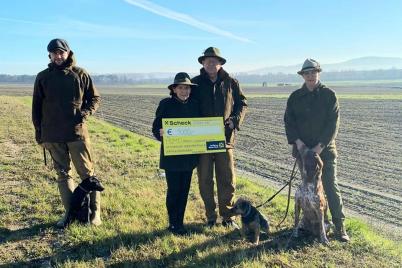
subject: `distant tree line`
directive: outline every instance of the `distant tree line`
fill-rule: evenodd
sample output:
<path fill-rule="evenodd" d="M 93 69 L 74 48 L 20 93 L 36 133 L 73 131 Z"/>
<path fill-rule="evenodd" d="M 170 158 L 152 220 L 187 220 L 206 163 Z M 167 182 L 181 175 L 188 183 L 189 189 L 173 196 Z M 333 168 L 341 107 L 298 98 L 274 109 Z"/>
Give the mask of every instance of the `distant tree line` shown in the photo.
<path fill-rule="evenodd" d="M 324 72 L 320 75 L 323 81 L 342 81 L 365 80 L 389 80 L 402 79 L 402 69 L 391 69 L 387 70 L 379 70 L 357 71 L 342 71 Z M 258 75 L 242 74 L 241 73 L 234 75 L 238 80 L 244 83 L 261 83 L 265 82 L 270 83 L 290 83 L 299 82 L 302 80 L 298 74 L 292 74 L 278 73 L 274 74 L 270 73 L 262 75 Z"/>
<path fill-rule="evenodd" d="M 12 75 L 0 74 L 0 82 L 3 83 L 14 83 L 29 84 L 34 83 L 35 77 L 37 76 L 31 75 Z"/>
<path fill-rule="evenodd" d="M 386 70 L 353 71 L 352 70 L 346 71 L 323 72 L 321 76 L 324 81 L 342 81 L 365 80 L 389 80 L 402 79 L 402 69 L 390 69 Z M 103 75 L 92 75 L 95 84 L 103 85 L 130 84 L 166 84 L 172 81 L 174 74 L 169 77 L 158 78 L 157 75 L 151 74 L 107 74 Z M 276 74 L 270 73 L 262 75 L 257 75 L 242 73 L 235 74 L 233 75 L 243 83 L 285 83 L 300 82 L 300 76 L 296 74 L 274 73 Z M 35 80 L 36 75 L 14 75 L 0 74 L 0 83 L 10 83 L 33 84 Z"/>

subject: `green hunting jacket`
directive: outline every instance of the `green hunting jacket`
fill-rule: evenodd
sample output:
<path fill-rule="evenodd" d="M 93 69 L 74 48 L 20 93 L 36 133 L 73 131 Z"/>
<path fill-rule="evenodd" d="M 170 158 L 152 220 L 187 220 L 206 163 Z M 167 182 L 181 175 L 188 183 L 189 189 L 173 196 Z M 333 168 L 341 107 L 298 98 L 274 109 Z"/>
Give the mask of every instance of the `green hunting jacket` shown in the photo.
<path fill-rule="evenodd" d="M 238 81 L 230 76 L 222 67 L 219 71 L 217 81 L 213 82 L 210 79 L 204 68 L 202 68 L 199 75 L 193 78 L 192 82 L 199 85 L 193 89 L 190 96 L 196 99 L 199 103 L 202 117 L 222 117 L 224 121 L 230 118 L 234 124 L 234 129 L 231 129 L 225 125 L 226 147 L 229 148 L 234 148 L 235 133 L 237 129 L 239 131 L 245 115 L 247 107 L 247 101 L 241 89 Z"/>
<path fill-rule="evenodd" d="M 63 66 L 57 66 L 51 62 L 46 69 L 37 74 L 34 86 L 32 109 L 32 119 L 35 129 L 36 139 L 38 143 L 47 142 L 68 142 L 86 139 L 89 136 L 85 121 L 87 117 L 95 112 L 99 105 L 100 100 L 100 96 L 94 85 L 90 76 L 85 70 L 79 67 L 75 66 L 75 60 L 72 50 L 70 54 Z"/>
<path fill-rule="evenodd" d="M 288 99 L 286 110 L 284 117 L 286 134 L 287 138 L 289 144 L 294 144 L 298 137 L 309 148 L 315 147 L 318 143 L 322 143 L 325 147 L 320 156 L 325 159 L 335 158 L 337 155 L 335 140 L 339 126 L 339 104 L 335 92 L 324 85 L 320 83 L 313 91 L 309 91 L 305 84 L 299 89 L 293 92 Z"/>

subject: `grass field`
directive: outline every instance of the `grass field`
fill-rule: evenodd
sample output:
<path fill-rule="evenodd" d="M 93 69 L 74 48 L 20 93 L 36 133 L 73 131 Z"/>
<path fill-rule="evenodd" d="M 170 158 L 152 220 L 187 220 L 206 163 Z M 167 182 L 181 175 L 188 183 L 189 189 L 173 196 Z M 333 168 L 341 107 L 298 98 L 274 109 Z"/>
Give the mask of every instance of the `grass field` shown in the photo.
<path fill-rule="evenodd" d="M 344 201 L 349 212 L 364 218 L 382 229 L 391 226 L 390 232 L 402 238 L 402 187 L 401 183 L 402 141 L 402 92 L 400 88 L 385 84 L 373 86 L 367 85 L 344 86 L 335 88 L 340 99 L 341 111 L 341 126 L 337 141 L 339 152 L 338 168 L 340 185 L 344 196 Z M 276 185 L 280 185 L 287 179 L 292 160 L 289 154 L 289 147 L 286 142 L 283 124 L 283 115 L 287 97 L 297 86 L 286 87 L 252 87 L 243 89 L 249 99 L 249 108 L 244 125 L 238 134 L 236 155 L 237 159 L 237 167 L 241 173 L 254 175 Z M 114 86 L 100 88 L 103 97 L 103 101 L 97 117 L 139 134 L 151 137 L 150 127 L 158 101 L 167 95 L 167 89 L 149 87 L 143 88 Z M 28 85 L 1 85 L 0 90 L 1 94 L 22 95 L 30 95 L 32 90 Z"/>
<path fill-rule="evenodd" d="M 402 220 L 402 186 L 401 182 L 402 144 L 402 94 L 390 90 L 383 94 L 368 92 L 366 88 L 361 89 L 360 94 L 354 93 L 348 93 L 350 89 L 340 88 L 341 125 L 337 141 L 339 152 L 338 170 L 339 176 L 339 181 L 344 197 L 346 207 L 369 220 L 380 224 L 387 223 L 397 227 L 396 233 L 401 234 Z M 282 184 L 288 178 L 293 159 L 290 155 L 290 148 L 286 141 L 283 123 L 283 115 L 286 104 L 286 98 L 292 89 L 287 89 L 288 94 L 281 93 L 281 97 L 275 97 L 279 92 L 261 96 L 261 89 L 244 89 L 251 97 L 248 102 L 249 107 L 244 124 L 238 134 L 236 157 L 237 169 L 251 173 L 277 184 Z M 137 133 L 151 137 L 150 127 L 158 103 L 163 97 L 159 95 L 111 94 L 106 90 L 103 96 L 103 104 L 97 117 Z"/>
<path fill-rule="evenodd" d="M 192 185 L 185 219 L 191 232 L 189 236 L 177 237 L 166 232 L 167 218 L 164 205 L 165 181 L 157 176 L 158 143 L 152 140 L 93 118 L 89 122 L 97 173 L 102 179 L 106 187 L 103 197 L 103 225 L 99 227 L 73 225 L 63 232 L 53 227 L 62 212 L 53 172 L 43 166 L 42 153 L 39 147 L 35 145 L 30 118 L 30 98 L 0 96 L 0 175 L 0 265 L 20 267 L 26 266 L 59 267 L 102 267 L 107 266 L 124 267 L 400 267 L 402 263 L 402 248 L 400 240 L 386 238 L 357 219 L 348 219 L 347 228 L 352 240 L 350 244 L 343 244 L 330 237 L 331 243 L 327 248 L 308 238 L 303 243 L 299 242 L 296 248 L 288 249 L 284 247 L 291 232 L 292 216 L 288 218 L 280 229 L 273 227 L 270 235 L 262 237 L 262 243 L 257 247 L 241 240 L 239 233 L 219 227 L 211 230 L 204 227 L 203 207 L 199 196 L 195 176 Z M 238 194 L 247 196 L 258 204 L 272 194 L 273 190 L 256 184 L 245 178 L 240 178 L 237 186 Z M 269 217 L 272 227 L 276 225 L 284 214 L 287 198 L 280 196 L 261 210 Z"/>

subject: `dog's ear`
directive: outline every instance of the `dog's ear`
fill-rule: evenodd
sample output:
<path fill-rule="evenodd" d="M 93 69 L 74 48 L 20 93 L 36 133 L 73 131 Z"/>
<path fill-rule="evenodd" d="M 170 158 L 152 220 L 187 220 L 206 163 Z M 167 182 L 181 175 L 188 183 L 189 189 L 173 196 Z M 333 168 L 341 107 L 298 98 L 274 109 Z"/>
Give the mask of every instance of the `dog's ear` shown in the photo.
<path fill-rule="evenodd" d="M 249 200 L 243 199 L 241 203 L 239 205 L 240 209 L 244 211 L 245 210 L 252 204 L 248 201 Z"/>

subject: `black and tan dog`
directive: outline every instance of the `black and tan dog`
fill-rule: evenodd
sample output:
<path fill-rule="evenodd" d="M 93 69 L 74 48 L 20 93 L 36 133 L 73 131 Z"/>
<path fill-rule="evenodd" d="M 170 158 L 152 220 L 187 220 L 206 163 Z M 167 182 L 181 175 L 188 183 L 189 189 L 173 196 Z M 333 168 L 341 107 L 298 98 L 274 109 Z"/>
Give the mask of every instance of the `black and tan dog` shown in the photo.
<path fill-rule="evenodd" d="M 320 243 L 328 244 L 329 242 L 326 234 L 329 229 L 329 223 L 326 227 L 327 217 L 327 202 L 325 197 L 321 178 L 322 174 L 323 163 L 319 155 L 306 147 L 303 147 L 300 152 L 298 159 L 297 159 L 302 179 L 302 181 L 295 193 L 295 207 L 294 224 L 295 228 L 291 238 L 296 238 L 300 236 L 300 230 L 306 231 L 320 238 Z M 300 221 L 300 215 L 301 210 L 303 211 L 303 215 Z"/>
<path fill-rule="evenodd" d="M 64 228 L 71 224 L 75 220 L 81 223 L 87 224 L 90 223 L 90 219 L 92 212 L 90 208 L 90 197 L 89 193 L 93 191 L 103 191 L 104 187 L 96 176 L 91 176 L 82 181 L 75 189 L 72 195 L 69 212 L 65 221 Z"/>
<path fill-rule="evenodd" d="M 242 224 L 241 230 L 241 234 L 244 240 L 245 239 L 249 238 L 251 242 L 257 245 L 259 243 L 260 233 L 262 231 L 269 234 L 269 225 L 268 221 L 265 216 L 258 211 L 257 208 L 252 205 L 250 201 L 242 198 L 239 198 L 235 203 L 231 211 L 235 215 L 240 215 Z"/>

